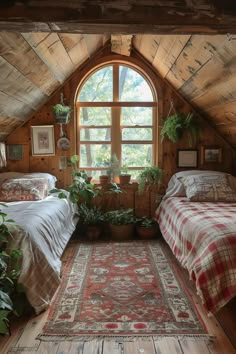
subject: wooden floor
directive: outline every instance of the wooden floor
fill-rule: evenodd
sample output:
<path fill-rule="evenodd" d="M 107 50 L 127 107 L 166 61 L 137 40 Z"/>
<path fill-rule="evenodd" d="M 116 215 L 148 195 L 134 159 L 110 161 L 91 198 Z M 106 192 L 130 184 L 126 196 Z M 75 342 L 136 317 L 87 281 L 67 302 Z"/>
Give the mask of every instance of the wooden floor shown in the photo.
<path fill-rule="evenodd" d="M 70 341 L 58 342 L 41 342 L 35 339 L 40 332 L 47 318 L 48 311 L 36 316 L 20 319 L 14 322 L 11 326 L 12 335 L 0 338 L 0 354 L 21 353 L 27 354 L 31 353 L 52 354 L 138 354 L 142 353 L 147 354 L 217 354 L 232 354 L 236 352 L 229 339 L 219 323 L 215 317 L 208 317 L 206 313 L 200 304 L 199 299 L 193 290 L 192 284 L 188 284 L 198 309 L 207 327 L 210 334 L 215 337 L 213 340 L 199 338 L 198 340 L 190 337 L 166 338 L 152 338 L 148 341 L 140 339 L 133 342 L 126 342 L 122 343 L 100 339 L 87 342 Z M 236 322 L 235 311 L 225 311 L 226 315 L 221 314 L 221 322 L 235 324 Z M 63 263 L 70 257 L 70 253 L 74 243 L 69 244 L 63 256 Z M 236 327 L 231 334 L 236 337 Z"/>

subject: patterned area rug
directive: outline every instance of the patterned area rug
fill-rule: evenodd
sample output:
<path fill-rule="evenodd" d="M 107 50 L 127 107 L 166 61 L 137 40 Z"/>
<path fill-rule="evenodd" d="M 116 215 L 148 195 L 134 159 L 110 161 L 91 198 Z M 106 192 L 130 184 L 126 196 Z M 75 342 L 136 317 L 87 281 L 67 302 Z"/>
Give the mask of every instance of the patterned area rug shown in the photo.
<path fill-rule="evenodd" d="M 100 336 L 107 337 L 111 336 L 120 338 L 141 336 L 170 335 L 186 335 L 201 336 L 207 334 L 206 329 L 186 289 L 182 280 L 175 267 L 173 258 L 166 246 L 161 240 L 152 241 L 118 242 L 84 243 L 76 246 L 73 257 L 68 261 L 64 270 L 63 279 L 50 310 L 48 319 L 38 340 L 53 340 L 52 335 L 57 340 L 74 339 L 83 340 Z"/>

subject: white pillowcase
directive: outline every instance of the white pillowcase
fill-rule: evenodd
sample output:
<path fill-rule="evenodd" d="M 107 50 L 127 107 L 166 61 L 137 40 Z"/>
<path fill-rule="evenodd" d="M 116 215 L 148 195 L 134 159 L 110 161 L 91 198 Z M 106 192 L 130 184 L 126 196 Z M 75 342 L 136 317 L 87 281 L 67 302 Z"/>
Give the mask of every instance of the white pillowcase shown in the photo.
<path fill-rule="evenodd" d="M 207 170 L 186 170 L 188 171 L 183 171 L 175 173 L 171 178 L 168 184 L 165 195 L 163 199 L 165 199 L 171 197 L 186 197 L 185 187 L 183 183 L 182 182 L 182 178 L 188 176 L 192 176 L 202 174 L 210 174 L 217 175 L 215 174 L 230 176 L 230 175 L 224 172 Z"/>
<path fill-rule="evenodd" d="M 183 177 L 183 183 L 185 187 L 186 193 L 188 200 L 198 202 L 236 202 L 236 193 L 232 189 L 229 184 L 228 177 L 227 175 L 211 174 L 203 173 L 205 174 L 201 174 Z"/>
<path fill-rule="evenodd" d="M 4 173 L 0 173 L 0 185 L 5 179 L 24 178 L 46 178 L 48 181 L 48 191 L 54 188 L 55 188 L 56 183 L 57 179 L 55 176 L 48 173 L 37 172 L 31 173 L 13 172 L 2 172 Z"/>
<path fill-rule="evenodd" d="M 55 188 L 57 179 L 55 176 L 48 173 L 44 173 L 36 172 L 34 173 L 32 173 L 24 174 L 24 177 L 31 178 L 46 178 L 48 181 L 48 190 L 50 190 L 54 188 Z"/>

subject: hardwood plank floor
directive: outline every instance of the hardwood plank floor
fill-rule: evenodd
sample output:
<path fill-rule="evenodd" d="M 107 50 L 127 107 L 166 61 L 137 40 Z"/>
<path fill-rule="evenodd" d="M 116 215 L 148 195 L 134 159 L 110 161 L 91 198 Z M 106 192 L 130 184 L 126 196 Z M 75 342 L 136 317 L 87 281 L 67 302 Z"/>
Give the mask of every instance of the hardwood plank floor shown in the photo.
<path fill-rule="evenodd" d="M 129 342 L 120 343 L 109 340 L 98 339 L 86 342 L 73 341 L 55 342 L 42 342 L 36 339 L 42 328 L 47 318 L 48 310 L 38 316 L 32 315 L 31 318 L 27 317 L 15 320 L 11 327 L 11 336 L 0 337 L 0 354 L 9 354 L 16 353 L 27 354 L 31 353 L 52 354 L 143 354 L 222 354 L 235 354 L 236 350 L 231 343 L 225 332 L 218 321 L 215 317 L 208 317 L 204 309 L 200 304 L 200 300 L 196 294 L 193 284 L 188 282 L 187 277 L 185 281 L 194 300 L 198 310 L 204 321 L 210 334 L 216 338 L 212 340 L 202 338 L 196 339 L 180 336 L 177 338 L 172 337 L 152 338 L 150 341 L 139 339 Z M 220 315 L 221 320 L 224 324 L 231 323 L 231 336 L 236 337 L 236 331 L 232 326 L 236 322 L 235 307 L 230 304 L 230 311 L 225 310 Z M 62 258 L 64 264 L 69 257 L 76 241 L 74 241 L 67 246 Z M 184 270 L 180 267 L 181 273 Z"/>

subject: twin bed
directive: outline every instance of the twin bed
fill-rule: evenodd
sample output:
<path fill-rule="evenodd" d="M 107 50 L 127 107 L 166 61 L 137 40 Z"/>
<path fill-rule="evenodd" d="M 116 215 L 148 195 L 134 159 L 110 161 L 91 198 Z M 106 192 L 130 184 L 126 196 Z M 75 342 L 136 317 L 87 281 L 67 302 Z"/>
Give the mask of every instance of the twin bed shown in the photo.
<path fill-rule="evenodd" d="M 24 287 L 29 302 L 37 314 L 46 309 L 49 305 L 52 297 L 60 283 L 61 256 L 75 228 L 76 216 L 73 204 L 68 199 L 59 199 L 56 194 L 48 195 L 48 191 L 55 187 L 56 180 L 54 176 L 44 173 L 27 174 L 15 173 L 0 173 L 0 201 L 6 204 L 6 207 L 1 206 L 2 211 L 6 213 L 8 218 L 12 218 L 15 223 L 8 223 L 8 227 L 11 233 L 14 247 L 22 249 L 21 272 L 19 281 Z"/>
<path fill-rule="evenodd" d="M 195 282 L 197 291 L 207 311 L 211 314 L 216 312 L 236 295 L 236 177 L 223 173 L 211 171 L 195 171 L 186 171 L 177 173 L 170 179 L 166 193 L 159 207 L 156 212 L 156 218 L 159 224 L 163 236 L 181 265 L 188 270 L 190 278 Z"/>

